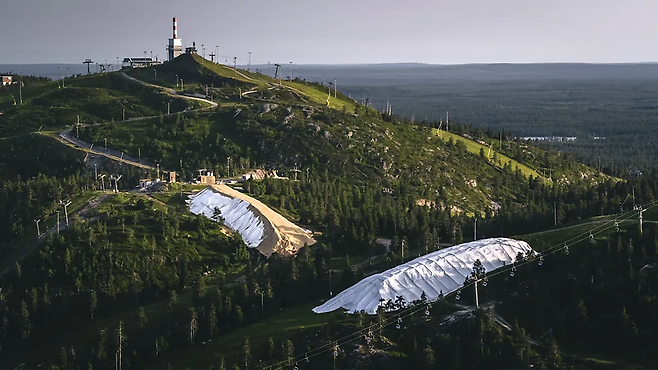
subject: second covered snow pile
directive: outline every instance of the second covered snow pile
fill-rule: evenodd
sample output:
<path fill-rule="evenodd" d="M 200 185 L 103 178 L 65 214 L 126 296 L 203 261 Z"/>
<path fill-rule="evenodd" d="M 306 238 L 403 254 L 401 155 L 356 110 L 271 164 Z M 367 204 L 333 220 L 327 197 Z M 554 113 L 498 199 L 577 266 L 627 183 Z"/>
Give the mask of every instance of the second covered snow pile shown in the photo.
<path fill-rule="evenodd" d="M 363 311 L 370 314 L 375 314 L 380 304 L 389 300 L 396 301 L 397 297 L 401 296 L 408 302 L 419 300 L 424 292 L 428 300 L 434 300 L 441 294 L 446 295 L 462 287 L 467 276 L 471 274 L 475 261 L 479 259 L 487 273 L 495 270 L 501 267 L 515 262 L 517 254 L 527 255 L 536 253 L 526 242 L 507 238 L 490 238 L 462 244 L 437 251 L 418 258 L 378 274 L 367 277 L 323 304 L 313 309 L 314 313 L 322 313 L 329 312 L 342 308 L 352 313 Z"/>

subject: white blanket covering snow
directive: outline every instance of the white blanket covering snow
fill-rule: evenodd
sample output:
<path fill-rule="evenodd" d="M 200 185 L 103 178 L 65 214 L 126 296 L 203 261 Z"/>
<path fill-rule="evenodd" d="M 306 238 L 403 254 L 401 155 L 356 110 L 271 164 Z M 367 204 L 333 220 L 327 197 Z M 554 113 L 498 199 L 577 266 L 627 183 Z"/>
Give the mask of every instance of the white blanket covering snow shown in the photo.
<path fill-rule="evenodd" d="M 397 296 L 402 296 L 407 303 L 420 299 L 423 291 L 428 300 L 434 300 L 441 294 L 446 295 L 462 287 L 466 278 L 472 272 L 475 261 L 479 259 L 487 273 L 514 262 L 518 253 L 529 254 L 536 253 L 526 242 L 507 238 L 490 238 L 457 245 L 431 253 L 385 271 L 365 278 L 351 287 L 345 290 L 323 304 L 313 309 L 314 313 L 326 313 L 342 308 L 352 313 L 363 311 L 369 314 L 375 314 L 380 303 L 380 299 L 395 301 Z"/>
<path fill-rule="evenodd" d="M 261 220 L 249 208 L 250 204 L 242 199 L 228 197 L 209 188 L 206 188 L 198 193 L 189 197 L 188 203 L 190 207 L 190 211 L 195 214 L 202 214 L 208 218 L 212 219 L 215 208 L 218 208 L 226 226 L 239 233 L 247 246 L 251 248 L 257 248 L 264 238 L 264 226 Z"/>

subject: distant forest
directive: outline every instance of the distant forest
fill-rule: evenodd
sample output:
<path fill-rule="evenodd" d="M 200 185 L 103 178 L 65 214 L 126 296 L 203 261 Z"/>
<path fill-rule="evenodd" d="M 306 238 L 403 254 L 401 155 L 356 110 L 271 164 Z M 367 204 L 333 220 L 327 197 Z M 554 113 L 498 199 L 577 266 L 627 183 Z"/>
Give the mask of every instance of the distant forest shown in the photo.
<path fill-rule="evenodd" d="M 389 100 L 394 113 L 419 121 L 437 121 L 445 118 L 447 110 L 451 121 L 510 133 L 520 136 L 577 136 L 577 141 L 564 144 L 550 143 L 554 149 L 572 152 L 585 162 L 596 167 L 600 158 L 602 170 L 609 173 L 624 174 L 630 169 L 647 171 L 658 166 L 658 133 L 654 126 L 658 121 L 658 64 L 593 65 L 589 64 L 547 64 L 519 65 L 509 64 L 442 66 L 417 64 L 384 64 L 363 66 L 297 66 L 294 77 L 317 81 L 336 82 L 339 90 L 361 102 L 365 99 L 374 108 L 383 110 Z M 602 140 L 593 140 L 594 137 L 606 137 Z"/>

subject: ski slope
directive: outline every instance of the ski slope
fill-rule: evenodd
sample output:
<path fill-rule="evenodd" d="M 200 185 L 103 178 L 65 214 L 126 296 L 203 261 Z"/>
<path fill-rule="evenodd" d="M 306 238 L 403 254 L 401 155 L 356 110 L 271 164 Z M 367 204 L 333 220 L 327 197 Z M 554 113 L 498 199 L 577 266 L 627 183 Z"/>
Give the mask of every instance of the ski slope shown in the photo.
<path fill-rule="evenodd" d="M 437 251 L 418 258 L 378 274 L 367 277 L 323 304 L 313 309 L 314 313 L 327 313 L 341 308 L 353 313 L 363 311 L 369 314 L 375 314 L 382 298 L 385 302 L 389 300 L 396 301 L 397 296 L 402 296 L 407 303 L 420 299 L 424 292 L 428 300 L 434 300 L 442 294 L 446 295 L 462 287 L 467 276 L 471 274 L 475 261 L 479 259 L 487 273 L 514 262 L 518 253 L 527 254 L 537 254 L 526 242 L 507 238 L 490 238 L 462 244 Z"/>

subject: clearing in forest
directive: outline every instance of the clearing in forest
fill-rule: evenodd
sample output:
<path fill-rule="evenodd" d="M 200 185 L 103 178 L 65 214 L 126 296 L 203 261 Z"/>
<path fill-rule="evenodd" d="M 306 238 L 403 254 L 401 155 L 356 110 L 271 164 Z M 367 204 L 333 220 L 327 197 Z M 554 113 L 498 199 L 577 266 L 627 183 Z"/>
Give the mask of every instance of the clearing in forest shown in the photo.
<path fill-rule="evenodd" d="M 190 202 L 191 210 L 195 213 L 203 213 L 212 219 L 213 207 L 219 208 L 222 217 L 227 225 L 241 234 L 248 246 L 257 248 L 263 254 L 269 257 L 275 252 L 284 255 L 294 254 L 305 245 L 309 246 L 316 243 L 311 232 L 294 224 L 261 202 L 247 195 L 233 189 L 223 184 L 209 186 L 194 197 L 200 197 L 197 202 L 193 198 Z M 225 197 L 241 200 L 248 203 L 248 212 L 237 204 L 227 202 Z M 216 194 L 215 199 L 206 191 L 211 191 Z"/>

